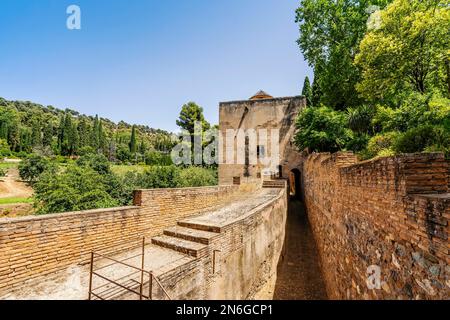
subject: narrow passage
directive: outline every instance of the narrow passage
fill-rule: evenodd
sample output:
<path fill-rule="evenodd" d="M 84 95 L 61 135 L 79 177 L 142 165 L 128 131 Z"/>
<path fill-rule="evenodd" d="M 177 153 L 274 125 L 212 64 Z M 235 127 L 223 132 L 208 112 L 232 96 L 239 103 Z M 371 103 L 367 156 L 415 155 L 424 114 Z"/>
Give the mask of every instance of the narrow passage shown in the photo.
<path fill-rule="evenodd" d="M 305 212 L 303 204 L 297 200 L 291 200 L 289 204 L 289 210 L 287 220 L 284 258 L 280 258 L 277 274 L 277 279 L 274 296 L 274 300 L 318 300 L 327 299 L 325 286 L 318 260 L 318 253 L 310 225 Z"/>

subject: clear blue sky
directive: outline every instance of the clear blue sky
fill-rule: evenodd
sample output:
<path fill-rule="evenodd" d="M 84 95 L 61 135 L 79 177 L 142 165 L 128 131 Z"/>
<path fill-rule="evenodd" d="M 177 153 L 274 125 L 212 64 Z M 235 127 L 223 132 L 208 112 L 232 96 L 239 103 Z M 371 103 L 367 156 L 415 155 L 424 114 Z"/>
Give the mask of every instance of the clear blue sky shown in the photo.
<path fill-rule="evenodd" d="M 115 121 L 123 120 L 169 130 L 176 130 L 175 120 L 183 103 L 194 101 L 204 108 L 206 118 L 212 123 L 218 123 L 218 102 L 223 101 L 246 99 L 261 88 L 274 96 L 300 95 L 304 77 L 312 74 L 295 41 L 298 37 L 298 28 L 295 22 L 295 9 L 300 1 L 293 0 L 47 0 L 0 0 L 0 96 L 8 99 L 27 100 L 64 109 L 68 107 L 89 115 L 97 114 Z M 66 26 L 66 8 L 71 4 L 80 5 L 82 13 L 82 30 L 68 30 Z"/>

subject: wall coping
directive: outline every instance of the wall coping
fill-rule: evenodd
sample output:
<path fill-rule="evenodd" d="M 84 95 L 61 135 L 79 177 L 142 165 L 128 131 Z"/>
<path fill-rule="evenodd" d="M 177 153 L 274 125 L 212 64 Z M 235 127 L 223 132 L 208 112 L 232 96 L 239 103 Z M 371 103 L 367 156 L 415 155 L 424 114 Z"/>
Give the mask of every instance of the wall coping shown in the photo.
<path fill-rule="evenodd" d="M 77 216 L 86 215 L 93 215 L 105 213 L 108 213 L 112 211 L 124 211 L 140 209 L 140 206 L 126 206 L 122 207 L 102 208 L 98 209 L 86 210 L 68 212 L 47 214 L 43 215 L 34 215 L 21 217 L 7 218 L 0 218 L 0 226 L 3 225 L 21 222 L 41 221 L 48 220 L 56 218 L 61 218 Z"/>
<path fill-rule="evenodd" d="M 354 164 L 345 165 L 340 168 L 345 169 L 355 167 L 362 166 L 370 164 L 374 164 L 380 162 L 394 160 L 392 161 L 399 160 L 409 160 L 407 159 L 415 160 L 419 158 L 430 160 L 445 160 L 445 155 L 441 152 L 435 152 L 431 153 L 413 153 L 403 154 L 395 156 L 391 156 L 379 157 L 363 161 L 360 161 Z"/>
<path fill-rule="evenodd" d="M 188 191 L 192 190 L 193 191 L 213 189 L 223 188 L 230 187 L 239 187 L 236 185 L 216 185 L 214 186 L 197 187 L 177 188 L 163 188 L 143 189 L 136 189 L 135 192 L 150 192 L 159 191 L 159 192 L 166 191 L 164 192 L 171 191 Z"/>
<path fill-rule="evenodd" d="M 263 99 L 251 100 L 237 100 L 233 101 L 221 102 L 219 103 L 219 107 L 225 106 L 229 106 L 233 104 L 256 104 L 260 102 L 274 102 L 286 100 L 300 99 L 304 99 L 306 97 L 300 95 L 300 96 L 280 97 Z"/>

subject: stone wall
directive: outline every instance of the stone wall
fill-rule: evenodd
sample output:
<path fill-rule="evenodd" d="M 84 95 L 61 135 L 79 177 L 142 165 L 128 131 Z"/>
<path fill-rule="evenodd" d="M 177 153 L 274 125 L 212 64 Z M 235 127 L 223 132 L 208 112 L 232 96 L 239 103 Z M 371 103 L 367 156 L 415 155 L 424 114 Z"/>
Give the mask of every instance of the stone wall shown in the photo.
<path fill-rule="evenodd" d="M 287 186 L 279 190 L 276 197 L 264 203 L 244 215 L 239 219 L 220 227 L 218 235 L 208 246 L 206 255 L 168 271 L 158 276 L 161 283 L 173 299 L 216 300 L 228 299 L 232 300 L 251 299 L 272 299 L 276 280 L 277 267 L 285 239 L 285 228 L 287 213 Z M 159 292 L 159 298 L 164 298 L 163 292 Z"/>
<path fill-rule="evenodd" d="M 107 253 L 111 250 L 116 251 L 125 248 L 131 244 L 139 244 L 138 240 L 143 236 L 151 237 L 161 233 L 163 229 L 174 224 L 177 220 L 194 214 L 208 207 L 213 206 L 231 199 L 238 192 L 238 187 L 232 186 L 174 189 L 137 190 L 133 200 L 136 206 L 104 209 L 18 218 L 0 220 L 0 296 L 13 289 L 20 286 L 24 281 L 40 277 L 61 270 L 72 265 L 88 262 L 90 252 L 94 250 L 101 253 Z"/>
<path fill-rule="evenodd" d="M 272 144 L 278 143 L 279 147 L 279 159 L 275 159 L 282 166 L 284 178 L 288 178 L 290 170 L 299 164 L 298 157 L 299 154 L 293 146 L 291 141 L 295 130 L 294 121 L 300 110 L 306 106 L 306 99 L 301 96 L 288 97 L 254 100 L 249 100 L 225 102 L 220 103 L 219 114 L 219 126 L 220 132 L 223 138 L 220 143 L 221 155 L 224 157 L 219 165 L 219 184 L 229 185 L 233 183 L 233 177 L 240 177 L 242 182 L 248 182 L 256 180 L 260 182 L 263 178 L 262 173 L 264 169 L 270 169 L 268 165 L 260 162 L 246 165 L 244 160 L 238 161 L 237 155 L 239 135 L 231 136 L 231 142 L 226 139 L 227 130 L 255 130 L 257 134 L 259 129 L 263 129 L 267 130 L 267 140 L 265 144 L 261 142 L 265 137 L 257 137 L 255 142 L 250 147 L 249 153 L 253 155 L 257 154 L 257 145 L 264 145 L 264 157 L 271 157 Z M 272 141 L 272 130 L 279 129 L 279 134 L 278 141 Z M 227 149 L 235 151 L 234 159 L 226 159 Z M 240 147 L 244 149 L 245 145 L 242 139 Z M 244 157 L 245 150 L 241 150 L 242 157 Z M 277 162 L 273 167 L 279 167 Z M 278 168 L 274 169 L 278 172 Z"/>
<path fill-rule="evenodd" d="M 357 163 L 354 155 L 350 153 L 310 155 L 301 168 L 304 182 L 303 188 L 308 215 L 319 250 L 321 263 L 329 296 L 336 299 L 448 299 L 450 295 L 450 262 L 448 237 L 449 231 L 450 204 L 448 165 L 442 154 L 419 154 L 377 159 L 365 162 Z M 377 269 L 381 272 L 380 283 L 375 283 Z M 376 289 L 369 289 L 367 281 L 370 274 L 369 283 L 375 284 Z"/>

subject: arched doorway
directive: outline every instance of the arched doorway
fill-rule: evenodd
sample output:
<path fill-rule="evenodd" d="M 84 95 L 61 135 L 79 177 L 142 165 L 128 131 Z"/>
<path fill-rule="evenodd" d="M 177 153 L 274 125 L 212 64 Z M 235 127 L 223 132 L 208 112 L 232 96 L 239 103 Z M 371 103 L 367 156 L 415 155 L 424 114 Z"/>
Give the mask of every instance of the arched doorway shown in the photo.
<path fill-rule="evenodd" d="M 301 198 L 301 187 L 300 183 L 301 177 L 300 170 L 296 169 L 292 169 L 289 176 L 290 190 L 290 195 L 292 198 L 299 199 Z"/>

